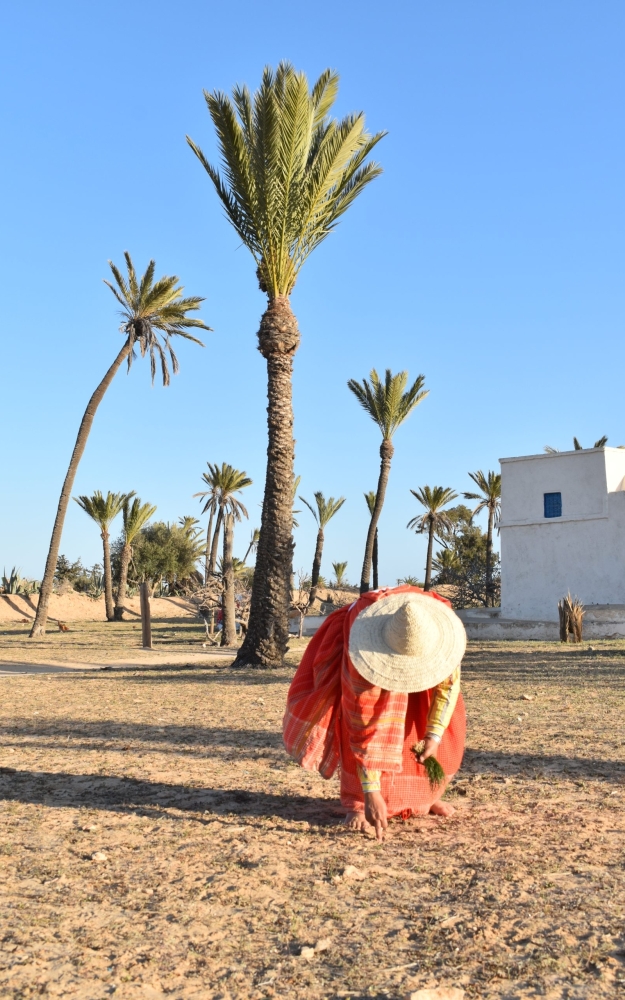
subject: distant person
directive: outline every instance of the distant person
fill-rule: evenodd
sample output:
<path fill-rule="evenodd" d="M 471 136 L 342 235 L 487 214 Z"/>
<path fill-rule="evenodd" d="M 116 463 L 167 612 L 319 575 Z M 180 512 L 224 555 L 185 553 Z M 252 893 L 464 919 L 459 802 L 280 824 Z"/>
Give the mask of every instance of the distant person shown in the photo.
<path fill-rule="evenodd" d="M 285 749 L 304 769 L 317 770 L 328 779 L 340 764 L 341 802 L 347 809 L 346 826 L 360 831 L 373 827 L 380 840 L 391 816 L 452 815 L 454 807 L 440 801 L 447 783 L 459 768 L 463 755 L 466 718 L 460 687 L 460 666 L 467 642 L 464 627 L 449 602 L 434 593 L 408 586 L 367 592 L 354 603 L 331 614 L 312 638 L 290 686 L 283 726 Z M 446 776 L 433 788 L 422 762 L 436 756 Z"/>

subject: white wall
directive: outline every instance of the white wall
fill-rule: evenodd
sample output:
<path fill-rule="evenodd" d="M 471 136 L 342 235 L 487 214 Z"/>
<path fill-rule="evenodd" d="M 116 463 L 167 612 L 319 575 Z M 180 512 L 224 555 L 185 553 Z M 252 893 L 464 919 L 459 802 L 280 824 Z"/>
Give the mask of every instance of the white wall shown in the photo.
<path fill-rule="evenodd" d="M 502 568 L 502 617 L 553 621 L 557 620 L 557 601 L 569 591 L 587 604 L 625 604 L 625 493 L 622 488 L 625 472 L 625 450 L 605 448 L 501 460 L 502 482 L 501 554 Z M 544 495 L 548 492 L 560 492 L 562 496 L 562 517 L 544 518 Z"/>

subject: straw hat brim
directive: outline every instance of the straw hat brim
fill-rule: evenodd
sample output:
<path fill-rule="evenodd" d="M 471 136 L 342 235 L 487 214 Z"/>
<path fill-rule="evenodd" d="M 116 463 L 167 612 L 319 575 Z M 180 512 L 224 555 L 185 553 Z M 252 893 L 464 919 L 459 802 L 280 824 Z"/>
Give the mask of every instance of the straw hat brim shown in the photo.
<path fill-rule="evenodd" d="M 384 597 L 369 606 L 357 616 L 350 630 L 349 654 L 355 669 L 366 681 L 385 690 L 412 693 L 428 690 L 445 680 L 460 664 L 466 648 L 466 632 L 460 619 L 446 604 L 426 594 L 405 592 Z M 409 655 L 398 654 L 388 643 L 385 637 L 385 630 L 390 618 L 408 601 L 412 602 L 418 627 L 418 648 L 416 653 Z"/>

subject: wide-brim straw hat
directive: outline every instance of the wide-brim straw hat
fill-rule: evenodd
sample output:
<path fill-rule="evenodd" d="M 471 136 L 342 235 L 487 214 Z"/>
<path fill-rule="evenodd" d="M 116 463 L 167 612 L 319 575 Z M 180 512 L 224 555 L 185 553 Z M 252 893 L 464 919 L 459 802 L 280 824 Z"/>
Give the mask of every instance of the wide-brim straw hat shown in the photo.
<path fill-rule="evenodd" d="M 428 690 L 445 680 L 460 664 L 466 648 L 466 633 L 462 622 L 448 605 L 424 593 L 404 592 L 387 596 L 370 605 L 356 617 L 350 631 L 349 654 L 356 671 L 366 680 L 381 689 L 409 693 Z"/>

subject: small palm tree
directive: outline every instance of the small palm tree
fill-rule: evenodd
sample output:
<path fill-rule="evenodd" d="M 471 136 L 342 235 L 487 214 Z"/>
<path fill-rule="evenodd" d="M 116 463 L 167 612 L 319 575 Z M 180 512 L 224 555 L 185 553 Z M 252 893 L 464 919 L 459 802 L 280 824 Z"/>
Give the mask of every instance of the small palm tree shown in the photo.
<path fill-rule="evenodd" d="M 443 548 L 433 557 L 432 568 L 436 574 L 438 583 L 444 584 L 453 582 L 455 575 L 461 567 L 460 561 L 456 552 L 448 548 Z"/>
<path fill-rule="evenodd" d="M 321 490 L 314 493 L 316 509 L 304 498 L 300 495 L 299 499 L 306 505 L 311 512 L 318 526 L 316 545 L 312 568 L 309 604 L 311 608 L 316 597 L 318 587 L 324 541 L 324 532 L 325 528 L 334 515 L 338 512 L 345 502 L 345 497 L 336 498 L 330 497 L 326 501 Z"/>
<path fill-rule="evenodd" d="M 208 463 L 209 473 L 202 476 L 211 488 L 194 496 L 208 497 L 203 512 L 212 508 L 212 512 L 217 512 L 217 518 L 213 541 L 216 562 L 216 540 L 223 524 L 224 531 L 222 563 L 222 573 L 223 589 L 222 602 L 223 620 L 221 642 L 221 646 L 230 646 L 235 644 L 236 636 L 235 580 L 233 558 L 233 545 L 234 523 L 241 520 L 242 516 L 248 517 L 247 509 L 235 495 L 248 486 L 252 485 L 252 481 L 247 475 L 225 462 L 220 466 Z M 213 552 L 211 547 L 211 566 L 212 564 Z"/>
<path fill-rule="evenodd" d="M 380 470 L 375 503 L 369 526 L 360 583 L 360 594 L 368 592 L 376 530 L 384 501 L 394 447 L 392 441 L 393 436 L 398 427 L 404 422 L 415 407 L 428 395 L 429 391 L 422 388 L 426 377 L 419 375 L 410 389 L 406 390 L 408 374 L 405 370 L 394 376 L 387 368 L 384 383 L 380 379 L 375 369 L 370 372 L 370 383 L 365 379 L 360 383 L 352 378 L 347 384 L 362 406 L 378 426 L 382 434 L 382 442 L 380 448 Z"/>
<path fill-rule="evenodd" d="M 346 585 L 345 576 L 348 563 L 345 561 L 343 562 L 333 562 L 332 565 L 335 575 L 335 588 L 338 589 Z"/>
<path fill-rule="evenodd" d="M 379 585 L 378 570 L 378 560 L 379 556 L 378 539 L 378 528 L 376 525 L 372 555 L 373 590 L 377 590 Z M 370 515 L 373 516 L 376 500 L 376 495 L 375 491 L 370 491 L 364 494 L 366 502 Z"/>
<path fill-rule="evenodd" d="M 220 465 L 208 462 L 208 473 L 203 473 L 202 477 L 210 489 L 196 493 L 193 497 L 207 498 L 201 513 L 210 512 L 206 546 L 205 583 L 215 574 L 217 559 L 219 537 L 228 511 L 235 512 L 238 501 L 231 495 L 252 484 L 252 480 L 227 463 Z M 246 509 L 241 504 L 241 512 L 248 516 Z M 216 515 L 215 529 L 211 536 L 212 526 Z M 235 520 L 241 520 L 238 515 Z"/>
<path fill-rule="evenodd" d="M 178 336 L 203 346 L 201 342 L 186 331 L 190 328 L 210 329 L 201 320 L 189 317 L 188 313 L 198 310 L 204 299 L 197 297 L 183 298 L 183 289 L 176 276 L 165 276 L 154 282 L 155 261 L 150 262 L 142 278 L 138 279 L 130 255 L 126 252 L 127 277 L 109 260 L 110 267 L 117 286 L 105 281 L 122 307 L 122 320 L 120 331 L 124 337 L 123 346 L 89 401 L 81 422 L 60 497 L 40 592 L 38 607 L 30 634 L 30 638 L 45 633 L 49 604 L 65 518 L 78 466 L 86 445 L 96 411 L 119 368 L 126 360 L 129 370 L 135 356 L 134 351 L 138 347 L 142 357 L 149 353 L 153 382 L 155 377 L 157 356 L 161 367 L 163 386 L 169 385 L 170 379 L 168 357 L 175 374 L 178 370 L 178 361 L 171 345 L 171 338 Z"/>
<path fill-rule="evenodd" d="M 479 492 L 466 492 L 462 495 L 466 499 L 479 501 L 473 512 L 473 517 L 483 510 L 488 510 L 487 544 L 486 555 L 486 606 L 493 606 L 494 600 L 492 577 L 493 549 L 493 534 L 494 528 L 499 528 L 501 505 L 501 474 L 490 471 L 486 475 L 480 470 L 474 473 L 469 473 L 470 477 L 478 487 Z M 596 445 L 597 448 L 603 445 Z"/>
<path fill-rule="evenodd" d="M 108 492 L 106 497 L 99 491 L 95 491 L 92 497 L 84 496 L 74 497 L 75 502 L 97 523 L 100 528 L 103 545 L 104 588 L 106 616 L 108 621 L 114 621 L 114 612 L 110 550 L 110 541 L 109 528 L 111 523 L 119 514 L 134 495 L 134 491 L 127 494 Z"/>
<path fill-rule="evenodd" d="M 607 443 L 608 439 L 607 435 L 604 435 L 594 443 L 593 448 L 603 448 Z M 549 454 L 557 454 L 561 450 L 548 445 L 544 447 L 544 451 Z M 577 438 L 573 436 L 573 442 L 574 450 L 585 450 Z"/>
<path fill-rule="evenodd" d="M 114 611 L 114 621 L 123 621 L 124 603 L 127 593 L 127 582 L 129 565 L 132 558 L 132 544 L 136 536 L 154 514 L 157 508 L 149 503 L 142 504 L 139 498 L 135 497 L 131 504 L 129 495 L 125 501 L 122 508 L 123 520 L 123 545 L 120 557 L 120 573 Z"/>
<path fill-rule="evenodd" d="M 452 489 L 439 486 L 431 488 L 427 485 L 419 489 L 410 491 L 413 495 L 425 509 L 424 513 L 413 518 L 407 523 L 407 528 L 412 529 L 419 533 L 428 533 L 428 541 L 424 590 L 428 592 L 431 588 L 432 564 L 432 555 L 434 536 L 440 531 L 450 531 L 452 527 L 452 522 L 443 508 L 459 496 Z"/>
<path fill-rule="evenodd" d="M 252 96 L 246 86 L 235 86 L 232 100 L 222 92 L 205 93 L 205 99 L 217 136 L 224 174 L 208 161 L 201 149 L 187 136 L 188 142 L 205 169 L 238 236 L 254 257 L 259 287 L 269 300 L 258 331 L 259 349 L 268 364 L 268 458 L 259 542 L 247 634 L 236 661 L 238 665 L 281 666 L 288 643 L 288 618 L 293 553 L 291 499 L 294 454 L 292 392 L 293 357 L 301 339 L 289 299 L 303 264 L 316 247 L 333 231 L 342 215 L 382 168 L 366 159 L 385 133 L 368 134 L 363 113 L 337 120 L 329 116 L 338 93 L 338 76 L 327 69 L 310 89 L 306 76 L 282 61 L 275 72 L 266 66 L 259 90 Z"/>

